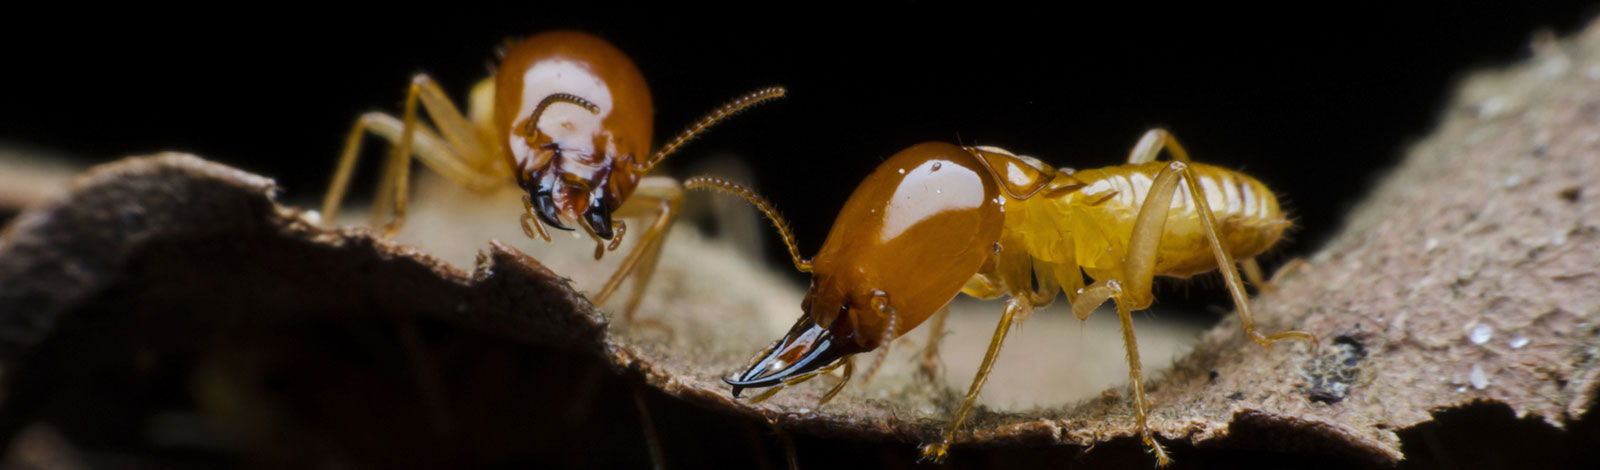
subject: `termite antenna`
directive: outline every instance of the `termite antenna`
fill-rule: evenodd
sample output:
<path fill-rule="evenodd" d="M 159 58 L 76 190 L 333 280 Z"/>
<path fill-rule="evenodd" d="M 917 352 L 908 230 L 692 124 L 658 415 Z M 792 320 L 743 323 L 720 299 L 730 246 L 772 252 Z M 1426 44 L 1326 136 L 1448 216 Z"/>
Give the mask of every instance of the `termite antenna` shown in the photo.
<path fill-rule="evenodd" d="M 586 99 L 575 95 L 564 93 L 554 93 L 544 98 L 535 108 L 532 115 L 526 123 L 523 135 L 531 138 L 535 136 L 538 131 L 537 124 L 544 111 L 550 106 L 559 102 L 563 102 L 573 104 L 584 108 L 594 114 L 599 114 L 600 110 L 599 106 Z"/>
<path fill-rule="evenodd" d="M 801 258 L 793 235 L 788 223 L 774 208 L 769 202 L 749 188 L 737 183 L 710 176 L 697 176 L 684 181 L 684 187 L 688 189 L 712 189 L 724 191 L 742 198 L 757 208 L 768 218 L 779 233 L 788 249 L 795 267 L 802 272 L 811 272 L 812 265 L 810 260 Z"/>
<path fill-rule="evenodd" d="M 709 128 L 719 122 L 748 108 L 787 95 L 787 90 L 781 86 L 775 86 L 758 90 L 730 101 L 702 118 L 697 122 L 679 134 L 672 140 L 658 150 L 646 161 L 636 166 L 643 171 L 647 171 L 656 165 L 667 156 L 675 152 L 678 148 L 692 140 Z"/>

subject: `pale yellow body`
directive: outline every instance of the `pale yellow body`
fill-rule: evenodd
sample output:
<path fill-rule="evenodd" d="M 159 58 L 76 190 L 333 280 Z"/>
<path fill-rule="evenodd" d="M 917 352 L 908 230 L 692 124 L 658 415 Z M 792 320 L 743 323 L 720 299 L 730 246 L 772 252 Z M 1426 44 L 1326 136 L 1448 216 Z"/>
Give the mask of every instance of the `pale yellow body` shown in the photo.
<path fill-rule="evenodd" d="M 1265 335 L 1256 332 L 1243 282 L 1233 260 L 1240 260 L 1252 282 L 1261 285 L 1260 269 L 1252 259 L 1276 244 L 1291 223 L 1284 217 L 1271 191 L 1258 181 L 1240 172 L 1192 162 L 1183 148 L 1166 130 L 1152 129 L 1135 145 L 1126 164 L 1082 171 L 1050 168 L 1036 159 L 989 147 L 972 147 L 1001 186 L 1005 226 L 995 247 L 996 256 L 964 285 L 962 293 L 980 298 L 1009 297 L 983 362 L 962 403 L 940 440 L 922 447 L 924 459 L 942 460 L 987 378 L 1012 323 L 1053 302 L 1059 292 L 1067 297 L 1075 316 L 1084 320 L 1104 302 L 1114 302 L 1122 327 L 1136 416 L 1142 439 L 1163 466 L 1171 461 L 1148 428 L 1148 410 L 1131 313 L 1153 304 L 1152 276 L 1186 277 L 1213 270 L 1220 271 L 1236 305 L 1246 335 L 1263 345 L 1290 338 L 1316 342 L 1312 335 L 1294 330 Z M 1172 161 L 1155 160 L 1163 150 L 1172 156 Z M 1095 281 L 1087 285 L 1085 275 Z"/>
<path fill-rule="evenodd" d="M 1083 272 L 1093 279 L 1117 279 L 1122 272 L 1135 223 L 1158 175 L 1169 163 L 1152 161 L 1073 172 L 1036 167 L 1041 176 L 1051 179 L 1036 195 L 1024 199 L 1005 195 L 1005 229 L 1002 236 L 1003 256 L 995 272 L 980 275 L 967 294 L 989 298 L 1015 290 L 1000 286 L 1030 287 L 1030 270 L 1039 272 L 1040 280 L 1060 287 L 1071 301 L 1076 300 L 1076 291 L 1084 286 Z M 1284 217 L 1272 192 L 1257 180 L 1239 172 L 1200 163 L 1189 164 L 1218 223 L 1217 231 L 1223 246 L 1231 256 L 1245 260 L 1269 250 L 1292 223 Z M 1219 266 L 1210 249 L 1200 209 L 1188 192 L 1176 191 L 1171 198 L 1152 271 L 1156 275 L 1185 277 L 1214 270 Z M 1152 296 L 1129 292 L 1130 309 L 1147 308 Z"/>

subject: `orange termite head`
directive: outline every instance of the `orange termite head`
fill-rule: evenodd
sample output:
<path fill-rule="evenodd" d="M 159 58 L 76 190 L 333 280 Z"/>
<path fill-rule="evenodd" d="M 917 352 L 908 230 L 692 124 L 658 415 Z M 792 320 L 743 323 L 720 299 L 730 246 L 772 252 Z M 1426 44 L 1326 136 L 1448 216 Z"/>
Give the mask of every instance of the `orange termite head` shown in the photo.
<path fill-rule="evenodd" d="M 558 229 L 571 230 L 561 219 L 582 222 L 595 235 L 607 240 L 613 237 L 611 215 L 636 188 L 642 172 L 636 164 L 647 156 L 652 137 L 653 103 L 644 79 L 630 59 L 606 41 L 583 32 L 552 31 L 533 36 L 509 48 L 496 74 L 494 120 L 502 152 L 511 164 L 520 187 L 527 192 L 537 217 L 545 224 Z"/>
<path fill-rule="evenodd" d="M 1003 225 L 1000 192 L 992 176 L 971 150 L 945 143 L 924 143 L 904 149 L 881 164 L 852 194 L 812 264 L 813 279 L 802 305 L 803 315 L 788 334 L 767 349 L 735 380 L 727 380 L 737 394 L 741 388 L 775 385 L 785 379 L 815 370 L 846 356 L 872 350 L 910 330 L 948 303 L 991 260 Z"/>

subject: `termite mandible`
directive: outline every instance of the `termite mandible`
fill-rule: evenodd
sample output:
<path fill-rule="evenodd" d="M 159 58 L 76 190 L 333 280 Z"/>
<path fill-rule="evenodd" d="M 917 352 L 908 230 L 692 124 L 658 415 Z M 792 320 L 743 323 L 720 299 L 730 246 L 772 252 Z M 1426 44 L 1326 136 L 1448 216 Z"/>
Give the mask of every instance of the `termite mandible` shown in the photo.
<path fill-rule="evenodd" d="M 923 143 L 903 150 L 882 163 L 850 196 L 819 252 L 811 259 L 802 259 L 786 222 L 758 194 L 738 184 L 710 177 L 688 178 L 685 188 L 722 190 L 738 195 L 764 211 L 785 241 L 796 269 L 814 275 L 801 306 L 804 313 L 787 334 L 757 354 L 743 371 L 727 380 L 736 398 L 745 387 L 773 387 L 752 400 L 763 400 L 785 388 L 844 366 L 844 379 L 821 398 L 824 404 L 841 390 L 854 372 L 853 355 L 881 348 L 936 314 L 959 292 L 983 299 L 1009 296 L 985 356 L 956 414 L 945 426 L 940 440 L 921 446 L 923 459 L 942 460 L 983 386 L 1010 327 L 1064 293 L 1078 319 L 1084 319 L 1107 300 L 1115 302 L 1126 349 L 1136 420 L 1141 438 L 1163 467 L 1171 461 L 1148 427 L 1146 399 L 1131 312 L 1151 306 L 1153 276 L 1186 277 L 1220 268 L 1248 337 L 1265 346 L 1290 337 L 1315 342 L 1311 334 L 1292 330 L 1269 335 L 1258 334 L 1234 257 L 1239 257 L 1252 284 L 1263 285 L 1254 257 L 1272 247 L 1289 225 L 1272 192 L 1256 179 L 1237 171 L 1192 162 L 1183 147 L 1164 129 L 1146 132 L 1123 165 L 1087 170 L 1053 169 L 1035 159 L 992 147 L 965 147 L 944 143 Z M 1172 161 L 1155 160 L 1164 149 Z M 1085 273 L 1095 281 L 1085 286 Z"/>
<path fill-rule="evenodd" d="M 411 156 L 458 185 L 481 193 L 513 181 L 525 194 L 521 225 L 527 237 L 551 240 L 545 227 L 573 231 L 563 220 L 574 222 L 596 240 L 595 259 L 619 246 L 628 228 L 621 218 L 653 218 L 636 245 L 591 301 L 602 305 L 631 273 L 636 281 L 624 312 L 630 320 L 641 298 L 682 195 L 681 185 L 670 177 L 645 177 L 660 161 L 716 123 L 748 107 L 786 95 L 783 87 L 769 87 L 740 97 L 715 110 L 651 154 L 653 107 L 646 81 L 630 59 L 603 39 L 577 31 L 550 31 L 527 38 L 508 48 L 494 75 L 473 86 L 468 99 L 468 112 L 464 116 L 427 74 L 413 76 L 401 118 L 378 112 L 363 114 L 351 129 L 321 210 L 323 220 L 334 221 L 366 133 L 371 132 L 394 145 L 383 171 L 372 212 L 372 223 L 377 224 L 392 211 L 392 219 L 383 225 L 385 235 L 391 235 L 405 222 Z M 418 120 L 418 102 L 425 108 L 437 131 Z"/>

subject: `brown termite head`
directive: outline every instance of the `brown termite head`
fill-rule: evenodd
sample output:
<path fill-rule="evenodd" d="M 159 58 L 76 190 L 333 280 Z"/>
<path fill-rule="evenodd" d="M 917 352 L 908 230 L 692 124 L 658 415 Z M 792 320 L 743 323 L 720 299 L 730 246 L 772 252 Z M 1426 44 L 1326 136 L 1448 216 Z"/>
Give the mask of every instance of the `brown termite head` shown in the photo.
<path fill-rule="evenodd" d="M 919 325 L 958 294 L 964 284 L 989 262 L 1003 222 L 998 188 L 970 150 L 946 143 L 924 143 L 904 149 L 881 164 L 851 195 L 812 264 L 813 279 L 801 307 L 803 314 L 789 332 L 757 356 L 742 374 L 728 381 L 736 397 L 741 388 L 770 386 L 826 366 L 842 358 L 875 349 Z"/>
<path fill-rule="evenodd" d="M 519 185 L 527 194 L 535 215 L 547 226 L 572 231 L 561 219 L 577 221 L 602 240 L 613 237 L 611 215 L 637 186 L 645 169 L 638 163 L 647 157 L 652 137 L 652 100 L 644 79 L 631 60 L 606 41 L 585 33 L 558 31 L 538 34 L 510 48 L 496 74 L 495 122 L 500 144 L 511 164 Z"/>

